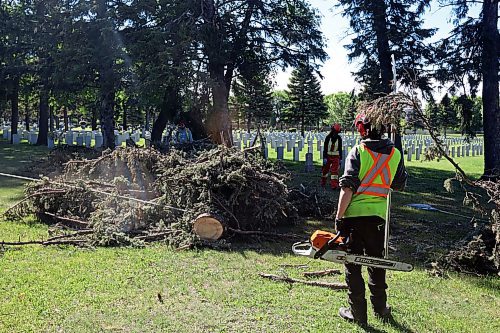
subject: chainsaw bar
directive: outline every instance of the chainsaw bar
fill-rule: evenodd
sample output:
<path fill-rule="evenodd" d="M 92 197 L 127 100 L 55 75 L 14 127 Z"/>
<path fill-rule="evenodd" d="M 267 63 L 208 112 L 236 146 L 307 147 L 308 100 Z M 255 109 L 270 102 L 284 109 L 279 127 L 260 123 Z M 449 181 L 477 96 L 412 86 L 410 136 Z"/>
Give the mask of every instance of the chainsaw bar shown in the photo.
<path fill-rule="evenodd" d="M 413 266 L 409 264 L 385 259 L 360 255 L 352 254 L 339 250 L 328 250 L 321 256 L 319 258 L 327 261 L 345 264 L 347 263 L 390 270 L 409 272 L 413 270 Z M 310 242 L 300 242 L 293 244 L 292 251 L 297 255 L 306 256 L 311 258 L 315 258 L 316 251 Z"/>

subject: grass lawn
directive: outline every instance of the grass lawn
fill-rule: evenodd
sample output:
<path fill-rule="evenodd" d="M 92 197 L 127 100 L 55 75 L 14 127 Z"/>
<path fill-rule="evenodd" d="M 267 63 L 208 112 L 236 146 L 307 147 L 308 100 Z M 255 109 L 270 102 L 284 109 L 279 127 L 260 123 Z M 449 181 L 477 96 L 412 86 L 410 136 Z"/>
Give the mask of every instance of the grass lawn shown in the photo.
<path fill-rule="evenodd" d="M 266 272 L 300 277 L 301 269 L 281 268 L 281 264 L 306 264 L 309 271 L 342 266 L 293 256 L 288 242 L 265 243 L 233 244 L 232 251 L 201 250 L 197 251 L 176 251 L 161 244 L 142 249 L 120 248 L 79 249 L 71 247 L 46 247 L 0 248 L 0 332 L 295 332 L 363 332 L 358 327 L 338 319 L 336 310 L 346 304 L 346 293 L 306 286 L 282 284 L 260 279 L 257 273 Z M 411 202 L 425 202 L 469 216 L 474 213 L 468 208 L 461 207 L 461 193 L 447 194 L 442 187 L 443 180 L 454 174 L 445 162 L 413 163 L 408 167 L 411 175 L 408 192 L 394 194 L 394 209 L 393 258 L 403 259 L 416 265 L 416 270 L 410 273 L 388 272 L 389 301 L 393 307 L 394 321 L 383 325 L 369 314 L 370 332 L 500 332 L 500 278 L 481 278 L 451 274 L 449 279 L 431 277 L 425 270 L 425 263 L 440 252 L 444 246 L 464 236 L 471 229 L 468 220 L 435 213 L 417 211 L 403 206 Z M 17 172 L 22 162 L 47 153 L 44 148 L 21 145 L 13 147 L 0 141 L 0 172 Z M 17 224 L 0 220 L 0 239 L 13 240 L 47 237 L 47 227 L 30 220 Z M 22 196 L 22 183 L 0 178 L 0 211 L 4 210 Z M 294 173 L 294 181 L 315 187 L 319 174 L 303 174 L 300 166 L 290 165 Z M 478 159 L 463 160 L 464 167 L 474 175 L 480 174 L 482 162 Z M 317 227 L 325 229 L 330 227 L 327 222 L 311 221 L 294 231 L 306 233 Z M 325 191 L 325 195 L 337 196 L 338 192 Z M 343 276 L 328 279 L 343 281 Z"/>

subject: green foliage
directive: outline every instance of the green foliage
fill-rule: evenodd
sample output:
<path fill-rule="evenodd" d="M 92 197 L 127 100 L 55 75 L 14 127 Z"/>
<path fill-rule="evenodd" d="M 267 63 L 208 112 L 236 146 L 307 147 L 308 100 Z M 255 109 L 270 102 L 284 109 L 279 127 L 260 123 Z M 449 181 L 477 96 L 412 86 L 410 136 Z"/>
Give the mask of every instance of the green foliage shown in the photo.
<path fill-rule="evenodd" d="M 349 50 L 349 60 L 361 61 L 361 67 L 354 75 L 363 85 L 362 99 L 370 99 L 391 92 L 392 71 L 391 66 L 391 54 L 395 55 L 398 79 L 402 85 L 409 85 L 415 83 L 422 92 L 427 95 L 431 93 L 430 74 L 426 68 L 433 56 L 430 48 L 422 43 L 435 33 L 435 29 L 424 29 L 421 17 L 431 0 L 418 1 L 414 0 L 354 0 L 340 0 L 339 4 L 343 9 L 343 16 L 348 17 L 351 30 L 354 34 L 352 42 L 345 47 Z"/>
<path fill-rule="evenodd" d="M 304 63 L 295 68 L 288 84 L 290 105 L 284 114 L 284 118 L 286 122 L 300 124 L 300 129 L 303 136 L 305 131 L 305 126 L 318 126 L 323 119 L 327 117 L 328 113 L 321 90 L 320 83 L 312 67 L 308 63 Z"/>
<path fill-rule="evenodd" d="M 325 96 L 324 100 L 326 105 L 327 105 L 329 116 L 327 120 L 329 124 L 337 123 L 341 124 L 342 128 L 346 129 L 351 128 L 356 114 L 356 109 L 357 97 L 355 96 L 354 91 L 350 93 L 344 92 L 335 93 Z"/>
<path fill-rule="evenodd" d="M 273 111 L 273 99 L 271 87 L 272 84 L 269 78 L 268 71 L 257 64 L 253 64 L 243 69 L 239 80 L 233 84 L 233 89 L 235 100 L 241 114 L 247 122 L 247 130 L 250 131 L 253 121 L 258 125 L 266 125 L 270 123 L 271 118 Z"/>

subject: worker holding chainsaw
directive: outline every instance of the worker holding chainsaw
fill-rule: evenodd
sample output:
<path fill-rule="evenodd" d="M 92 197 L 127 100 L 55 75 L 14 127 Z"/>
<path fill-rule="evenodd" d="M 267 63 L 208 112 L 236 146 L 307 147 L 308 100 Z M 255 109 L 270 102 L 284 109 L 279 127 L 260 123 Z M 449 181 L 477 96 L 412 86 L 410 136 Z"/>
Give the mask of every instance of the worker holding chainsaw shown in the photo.
<path fill-rule="evenodd" d="M 341 128 L 340 124 L 332 124 L 330 133 L 326 136 L 323 151 L 323 162 L 321 184 L 324 187 L 326 184 L 328 173 L 330 173 L 331 180 L 330 183 L 332 189 L 339 189 L 339 172 L 340 162 L 342 158 L 342 139 L 340 136 Z"/>
<path fill-rule="evenodd" d="M 362 138 L 360 144 L 352 148 L 346 158 L 344 173 L 340 180 L 341 189 L 335 223 L 336 231 L 346 240 L 347 252 L 353 255 L 366 255 L 367 257 L 382 258 L 384 253 L 385 234 L 384 232 L 388 207 L 388 199 L 391 189 L 401 190 L 406 186 L 407 174 L 401 152 L 395 148 L 392 141 L 382 137 L 386 131 L 385 126 L 370 122 L 365 115 L 361 114 L 356 117 L 355 126 Z M 346 280 L 348 287 L 348 299 L 349 307 L 343 307 L 339 309 L 339 314 L 342 318 L 362 324 L 367 324 L 367 303 L 365 297 L 365 286 L 361 271 L 362 266 L 351 262 L 345 262 Z M 376 316 L 382 319 L 389 319 L 392 310 L 387 303 L 385 269 L 368 265 L 370 297 L 373 309 Z"/>

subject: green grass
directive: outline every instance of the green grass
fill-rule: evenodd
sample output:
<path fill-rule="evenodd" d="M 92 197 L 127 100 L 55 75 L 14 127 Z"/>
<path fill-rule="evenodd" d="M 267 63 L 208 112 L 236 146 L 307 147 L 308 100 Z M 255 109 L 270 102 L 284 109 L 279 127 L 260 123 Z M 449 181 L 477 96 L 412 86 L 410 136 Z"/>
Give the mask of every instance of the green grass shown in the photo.
<path fill-rule="evenodd" d="M 160 244 L 143 249 L 121 248 L 78 249 L 71 247 L 48 247 L 30 246 L 17 249 L 10 247 L 0 250 L 0 332 L 253 332 L 363 332 L 358 327 L 337 318 L 338 307 L 346 305 L 346 293 L 298 285 L 293 286 L 264 280 L 257 276 L 259 271 L 300 277 L 301 270 L 280 268 L 280 264 L 307 264 L 310 271 L 342 266 L 293 256 L 288 242 L 233 244 L 233 251 L 176 251 Z M 413 259 L 415 244 L 427 242 L 424 231 L 426 227 L 440 228 L 441 235 L 436 239 L 437 253 L 444 239 L 461 237 L 467 223 L 445 215 L 411 210 L 402 206 L 406 203 L 421 200 L 472 215 L 471 209 L 460 207 L 461 194 L 448 195 L 442 188 L 442 179 L 454 174 L 449 168 L 431 169 L 424 164 L 408 167 L 411 175 L 408 192 L 394 195 L 395 236 L 403 238 L 394 244 L 398 249 L 391 255 L 416 263 L 416 270 L 410 273 L 388 272 L 389 300 L 393 307 L 395 321 L 382 324 L 369 314 L 370 332 L 495 332 L 500 330 L 500 279 L 452 275 L 447 279 L 431 277 L 424 269 L 424 259 Z M 0 222 L 0 239 L 11 240 L 47 237 L 47 227 L 28 220 L 23 223 Z M 0 143 L 1 169 L 14 172 L 19 168 L 16 161 L 29 160 L 29 156 L 43 155 L 47 150 L 23 145 L 14 147 Z M 23 184 L 0 179 L 0 211 L 20 198 Z M 297 182 L 315 185 L 318 175 L 300 173 L 301 166 L 291 164 Z M 310 221 L 306 229 L 315 227 L 328 228 L 328 224 Z M 463 223 L 464 227 L 450 228 L 452 223 Z M 478 168 L 478 162 L 470 162 L 470 168 Z M 343 277 L 331 277 L 332 281 L 343 281 Z M 337 192 L 328 191 L 324 194 L 336 196 Z M 420 223 L 421 229 L 409 228 Z"/>

